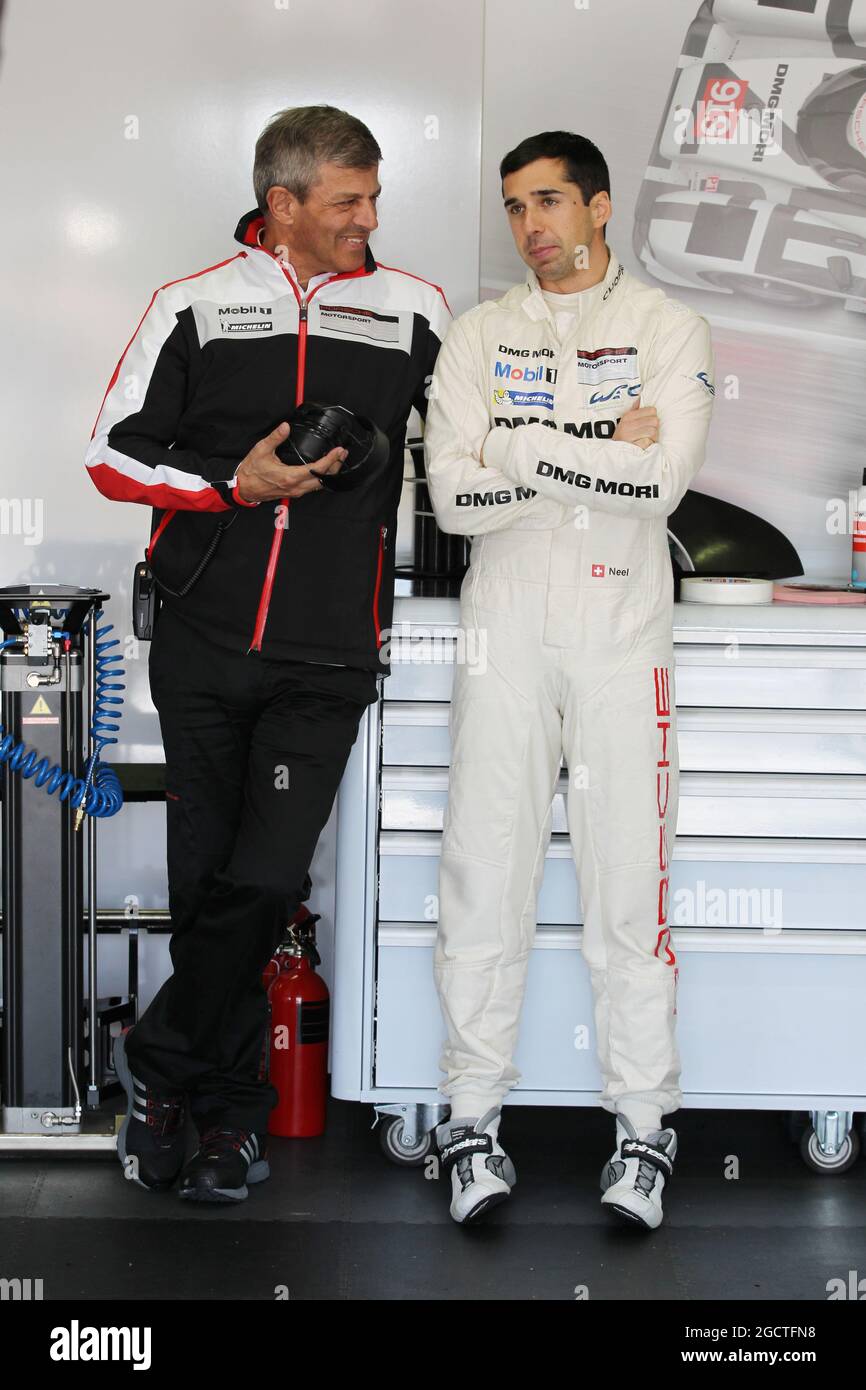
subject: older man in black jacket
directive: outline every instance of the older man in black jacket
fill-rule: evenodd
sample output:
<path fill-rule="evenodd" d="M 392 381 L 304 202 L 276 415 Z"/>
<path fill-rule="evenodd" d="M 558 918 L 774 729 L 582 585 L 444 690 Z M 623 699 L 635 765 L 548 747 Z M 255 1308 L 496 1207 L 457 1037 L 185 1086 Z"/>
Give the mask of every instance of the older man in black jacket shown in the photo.
<path fill-rule="evenodd" d="M 161 601 L 150 658 L 150 686 L 165 746 L 172 973 L 138 1023 L 118 1040 L 115 1059 L 129 1102 L 117 1149 L 128 1176 L 150 1189 L 170 1188 L 180 1174 L 180 1194 L 195 1200 L 230 1201 L 247 1197 L 247 1182 L 267 1178 L 266 1130 L 277 1093 L 259 1073 L 267 1011 L 260 974 L 293 914 L 310 891 L 308 869 L 364 712 L 388 671 L 383 635 L 392 619 L 395 536 L 407 417 L 413 405 L 424 415 L 430 376 L 450 315 L 441 289 L 413 275 L 377 263 L 367 243 L 377 221 L 379 147 L 367 127 L 346 112 L 319 105 L 278 112 L 258 140 L 253 168 L 257 207 L 238 222 L 235 255 L 159 288 L 115 370 L 93 432 L 85 466 L 104 496 L 154 508 L 148 554 Z M 390 441 L 387 463 L 369 471 L 352 491 L 331 490 L 321 478 L 341 470 L 346 451 L 335 447 L 311 466 L 283 463 L 276 453 L 291 435 L 287 418 L 301 401 L 337 404 L 376 423 Z M 183 1169 L 186 1104 L 202 1136 L 198 1152 Z"/>

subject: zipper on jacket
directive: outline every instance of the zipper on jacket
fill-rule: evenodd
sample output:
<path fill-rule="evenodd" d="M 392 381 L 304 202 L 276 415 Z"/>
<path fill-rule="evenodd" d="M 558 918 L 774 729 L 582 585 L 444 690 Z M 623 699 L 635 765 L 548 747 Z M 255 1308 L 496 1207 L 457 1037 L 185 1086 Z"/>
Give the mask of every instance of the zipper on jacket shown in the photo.
<path fill-rule="evenodd" d="M 298 289 L 287 270 L 283 266 L 283 273 L 291 286 L 299 307 L 299 324 L 296 393 L 295 406 L 301 405 L 304 395 L 308 308 L 309 302 L 319 289 L 341 279 L 354 278 L 359 272 L 349 272 L 336 275 L 318 285 L 301 299 Z M 262 640 L 275 578 L 276 569 L 285 526 L 276 527 L 269 554 L 265 577 L 260 596 L 253 636 L 248 652 L 261 650 Z M 279 501 L 288 509 L 291 499 L 286 496 Z"/>
<path fill-rule="evenodd" d="M 306 296 L 299 304 L 299 330 L 298 371 L 296 395 L 296 406 L 303 401 L 304 391 L 305 363 L 307 337 L 308 309 L 308 300 Z M 316 292 L 314 288 L 312 295 Z"/>
<path fill-rule="evenodd" d="M 383 554 L 384 542 L 387 535 L 387 527 L 380 525 L 379 530 L 377 568 L 373 598 L 372 613 L 375 631 L 377 648 L 381 646 L 381 633 L 379 617 L 379 599 L 383 566 Z"/>
<path fill-rule="evenodd" d="M 285 525 L 275 527 L 259 602 L 254 631 L 249 651 L 260 651 L 272 593 L 278 559 Z M 299 405 L 303 399 L 307 335 L 308 297 L 301 299 L 290 277 L 284 272 L 295 293 L 299 306 L 299 326 L 295 406 Z M 292 499 L 285 497 L 279 500 L 287 512 Z"/>

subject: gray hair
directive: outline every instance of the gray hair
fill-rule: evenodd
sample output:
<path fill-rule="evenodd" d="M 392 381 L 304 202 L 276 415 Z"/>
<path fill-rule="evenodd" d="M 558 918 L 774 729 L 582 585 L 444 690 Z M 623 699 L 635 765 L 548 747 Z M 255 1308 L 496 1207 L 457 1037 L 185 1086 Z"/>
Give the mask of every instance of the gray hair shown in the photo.
<path fill-rule="evenodd" d="M 381 150 L 367 126 L 357 118 L 342 110 L 328 105 L 286 108 L 275 114 L 258 138 L 255 149 L 253 180 L 257 205 L 260 212 L 267 213 L 267 192 L 274 185 L 285 186 L 303 203 L 318 177 L 318 166 L 324 162 L 331 162 L 345 168 L 368 168 L 382 160 Z"/>

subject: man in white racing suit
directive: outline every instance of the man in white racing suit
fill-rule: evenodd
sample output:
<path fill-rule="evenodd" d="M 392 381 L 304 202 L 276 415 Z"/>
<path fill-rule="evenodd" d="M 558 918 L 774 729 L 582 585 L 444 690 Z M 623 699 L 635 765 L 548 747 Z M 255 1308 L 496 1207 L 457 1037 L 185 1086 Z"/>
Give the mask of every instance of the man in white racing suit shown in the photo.
<path fill-rule="evenodd" d="M 461 589 L 460 614 L 472 659 L 457 663 L 450 715 L 451 771 L 441 850 L 435 975 L 448 1035 L 441 1061 L 452 1114 L 436 1131 L 441 1157 L 452 1178 L 452 1216 L 470 1222 L 507 1197 L 517 1179 L 498 1137 L 501 1101 L 520 1078 L 512 1061 L 562 758 L 568 767 L 567 817 L 583 908 L 583 954 L 591 974 L 603 1107 L 617 1116 L 617 1149 L 602 1173 L 603 1203 L 613 1214 L 645 1228 L 660 1224 L 662 1191 L 676 1152 L 676 1134 L 661 1121 L 681 1103 L 675 1026 L 677 965 L 666 920 L 670 862 L 676 831 L 678 769 L 672 650 L 673 582 L 666 523 L 703 463 L 714 394 L 710 331 L 702 316 L 633 277 L 606 244 L 604 228 L 611 214 L 607 165 L 595 144 L 569 132 L 550 132 L 525 140 L 500 165 L 505 206 L 518 251 L 530 269 L 526 282 L 462 315 L 448 330 L 434 373 L 426 431 L 426 463 L 431 501 L 441 529 L 472 536 L 471 562 Z"/>

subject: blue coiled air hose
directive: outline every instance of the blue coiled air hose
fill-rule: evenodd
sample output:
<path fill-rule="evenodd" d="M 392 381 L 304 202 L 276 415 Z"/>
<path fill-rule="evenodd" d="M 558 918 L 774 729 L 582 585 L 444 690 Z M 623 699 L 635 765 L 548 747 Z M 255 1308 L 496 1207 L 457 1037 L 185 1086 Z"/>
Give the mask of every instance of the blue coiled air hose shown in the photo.
<path fill-rule="evenodd" d="M 56 765 L 50 765 L 45 757 L 39 759 L 35 750 L 28 750 L 23 742 L 16 742 L 0 728 L 0 764 L 7 762 L 11 770 L 26 779 L 31 779 L 50 796 L 57 791 L 60 801 L 67 801 L 78 811 L 76 830 L 85 814 L 98 818 L 114 816 L 123 806 L 123 789 L 113 768 L 100 762 L 101 748 L 119 741 L 114 736 L 121 726 L 112 720 L 120 718 L 123 695 L 108 693 L 125 690 L 125 685 L 115 680 L 125 674 L 124 668 L 116 665 L 122 659 L 119 653 L 109 654 L 107 649 L 119 645 L 119 638 L 107 640 L 105 635 L 114 629 L 111 623 L 96 628 L 94 712 L 91 727 L 93 747 L 83 778 L 76 778 Z M 16 645 L 22 640 L 19 635 L 0 642 L 0 649 Z M 52 637 L 69 639 L 70 633 L 52 630 Z M 95 615 L 97 620 L 105 615 L 101 608 Z"/>

